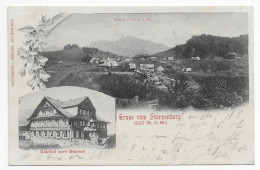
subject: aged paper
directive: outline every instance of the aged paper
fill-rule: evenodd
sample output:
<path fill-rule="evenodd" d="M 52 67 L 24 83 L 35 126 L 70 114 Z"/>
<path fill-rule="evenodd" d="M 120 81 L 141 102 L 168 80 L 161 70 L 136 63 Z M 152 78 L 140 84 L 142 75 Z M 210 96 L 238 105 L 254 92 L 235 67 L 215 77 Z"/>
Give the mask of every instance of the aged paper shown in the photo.
<path fill-rule="evenodd" d="M 253 19 L 251 7 L 84 7 L 8 7 L 9 108 L 9 165 L 143 165 L 250 164 L 254 164 L 254 130 L 253 37 Z"/>

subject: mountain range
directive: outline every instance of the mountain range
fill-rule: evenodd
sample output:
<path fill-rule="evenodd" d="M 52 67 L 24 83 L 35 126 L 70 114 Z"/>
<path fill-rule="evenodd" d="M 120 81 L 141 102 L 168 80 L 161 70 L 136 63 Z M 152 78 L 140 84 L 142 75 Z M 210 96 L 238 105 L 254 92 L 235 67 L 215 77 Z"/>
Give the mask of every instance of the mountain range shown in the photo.
<path fill-rule="evenodd" d="M 103 51 L 111 52 L 112 53 L 123 56 L 132 57 L 136 55 L 145 54 L 149 55 L 157 53 L 169 49 L 166 45 L 155 43 L 148 40 L 146 40 L 140 39 L 132 36 L 128 36 L 115 41 L 109 41 L 103 40 L 92 43 L 88 46 L 97 48 Z"/>

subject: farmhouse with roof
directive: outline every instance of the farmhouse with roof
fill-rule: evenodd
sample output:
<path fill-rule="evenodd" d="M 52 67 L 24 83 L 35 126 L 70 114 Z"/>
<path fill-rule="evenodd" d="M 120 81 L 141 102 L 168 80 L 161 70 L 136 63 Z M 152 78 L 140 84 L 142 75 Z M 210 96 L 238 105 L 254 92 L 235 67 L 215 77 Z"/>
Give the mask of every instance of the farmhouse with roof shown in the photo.
<path fill-rule="evenodd" d="M 37 138 L 43 138 L 64 139 L 72 141 L 73 140 L 89 140 L 91 135 L 97 135 L 101 138 L 107 138 L 107 126 L 108 122 L 97 119 L 96 110 L 88 96 L 64 101 L 57 100 L 49 97 L 44 97 L 28 119 L 28 123 L 27 128 L 29 132 L 30 138 L 36 137 Z M 24 129 L 26 129 L 22 127 L 18 128 L 23 131 L 23 133 L 19 133 L 24 135 Z"/>

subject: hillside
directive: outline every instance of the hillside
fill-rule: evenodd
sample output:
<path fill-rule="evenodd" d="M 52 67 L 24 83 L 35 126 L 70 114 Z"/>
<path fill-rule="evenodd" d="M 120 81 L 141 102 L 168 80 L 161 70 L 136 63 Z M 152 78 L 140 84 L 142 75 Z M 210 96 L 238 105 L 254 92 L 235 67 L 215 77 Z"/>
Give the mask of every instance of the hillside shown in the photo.
<path fill-rule="evenodd" d="M 203 59 L 209 58 L 220 57 L 218 58 L 228 59 L 230 58 L 229 53 L 236 53 L 238 57 L 246 57 L 248 54 L 248 35 L 241 35 L 238 37 L 224 37 L 208 35 L 203 34 L 199 36 L 192 36 L 186 43 L 181 45 L 177 45 L 176 47 L 169 49 L 165 51 L 154 54 L 154 56 L 156 56 L 162 58 L 169 57 L 173 57 L 177 59 L 191 59 L 189 58 L 194 57 L 198 56 Z"/>
<path fill-rule="evenodd" d="M 94 48 L 90 48 L 86 47 L 80 48 L 76 45 L 74 44 L 72 45 L 66 45 L 63 50 L 57 51 L 52 51 L 44 52 L 41 54 L 49 59 L 47 60 L 46 65 L 45 64 L 44 69 L 47 73 L 51 75 L 51 77 L 46 84 L 48 88 L 49 87 L 56 86 L 63 77 L 67 76 L 68 73 L 72 71 L 80 70 L 81 69 L 86 70 L 97 69 L 96 67 L 88 64 L 89 60 L 93 57 L 100 58 L 108 58 L 106 57 L 117 59 L 122 59 L 125 57 L 120 56 L 107 52 Z M 103 68 L 98 68 L 101 69 Z"/>
<path fill-rule="evenodd" d="M 137 38 L 135 37 L 129 36 L 113 42 L 109 41 L 104 41 L 104 40 L 92 43 L 90 46 L 93 47 L 97 48 L 103 51 L 106 51 L 119 55 L 131 57 L 140 54 L 152 54 L 157 53 L 161 51 L 163 51 L 169 48 L 170 47 L 164 46 L 166 45 L 154 43 L 150 41 Z"/>

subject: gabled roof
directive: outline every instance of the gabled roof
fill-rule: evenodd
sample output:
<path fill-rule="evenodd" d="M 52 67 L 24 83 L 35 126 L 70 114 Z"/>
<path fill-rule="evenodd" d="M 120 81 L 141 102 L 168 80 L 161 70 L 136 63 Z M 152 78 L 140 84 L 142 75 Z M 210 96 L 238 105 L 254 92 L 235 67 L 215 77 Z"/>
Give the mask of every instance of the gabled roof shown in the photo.
<path fill-rule="evenodd" d="M 28 118 L 28 120 L 31 119 L 36 112 L 37 110 L 45 100 L 47 101 L 54 107 L 58 110 L 65 116 L 71 118 L 76 116 L 78 114 L 73 114 L 67 111 L 67 108 L 75 107 L 77 106 L 87 99 L 88 99 L 92 106 L 93 106 L 91 102 L 88 97 L 82 97 L 74 99 L 67 100 L 65 101 L 61 101 L 56 99 L 50 98 L 52 97 L 45 96 L 41 101 L 37 107 L 34 111 L 32 115 Z"/>
<path fill-rule="evenodd" d="M 79 97 L 81 98 L 72 99 L 64 101 L 63 101 L 60 103 L 60 107 L 64 108 L 77 106 L 87 98 L 88 97 Z"/>

